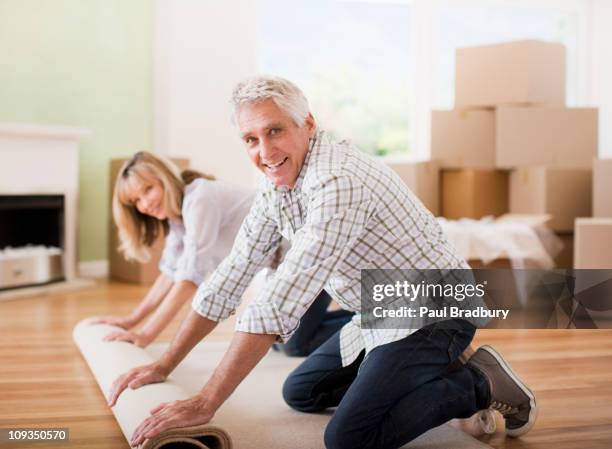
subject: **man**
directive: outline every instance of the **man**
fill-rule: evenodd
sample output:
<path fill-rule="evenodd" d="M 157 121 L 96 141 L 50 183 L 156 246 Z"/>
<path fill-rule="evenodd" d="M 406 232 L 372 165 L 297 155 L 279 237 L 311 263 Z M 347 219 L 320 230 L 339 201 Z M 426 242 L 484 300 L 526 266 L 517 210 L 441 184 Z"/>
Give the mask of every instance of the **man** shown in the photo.
<path fill-rule="evenodd" d="M 234 117 L 250 159 L 267 177 L 229 255 L 196 294 L 192 309 L 167 352 L 155 364 L 130 371 L 112 385 L 109 402 L 112 406 L 125 387 L 136 388 L 147 383 L 163 381 L 193 347 L 222 320 L 233 314 L 247 285 L 284 236 L 293 244 L 277 271 L 237 321 L 236 331 L 226 355 L 199 394 L 190 399 L 159 405 L 137 429 L 130 442 L 135 445 L 168 428 L 206 423 L 277 340 L 287 341 L 298 326 L 301 318 L 323 287 L 347 310 L 356 312 L 356 317 L 315 351 L 289 377 L 282 388 L 286 402 L 295 409 L 310 413 L 337 406 L 324 435 L 327 448 L 396 448 L 452 418 L 465 418 L 491 406 L 504 414 L 508 435 L 520 436 L 532 428 L 536 415 L 535 397 L 491 347 L 480 348 L 465 365 L 456 361 L 472 340 L 476 327 L 463 320 L 446 321 L 416 331 L 408 329 L 386 330 L 360 328 L 360 270 L 366 268 L 403 269 L 462 269 L 468 267 L 447 241 L 434 218 L 389 168 L 367 157 L 348 143 L 337 141 L 316 126 L 303 93 L 289 81 L 273 77 L 256 77 L 239 84 L 233 92 Z"/>

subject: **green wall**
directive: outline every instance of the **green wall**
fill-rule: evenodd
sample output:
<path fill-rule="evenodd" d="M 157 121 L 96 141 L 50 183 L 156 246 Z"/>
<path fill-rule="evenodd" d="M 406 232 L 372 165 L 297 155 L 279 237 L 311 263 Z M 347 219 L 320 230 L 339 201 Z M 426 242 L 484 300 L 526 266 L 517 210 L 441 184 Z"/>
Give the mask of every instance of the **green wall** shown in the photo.
<path fill-rule="evenodd" d="M 93 134 L 82 141 L 80 155 L 79 255 L 81 261 L 105 259 L 107 255 L 108 191 L 108 162 L 110 158 L 129 154 L 139 149 L 150 148 L 152 140 L 152 2 L 148 0 L 0 0 L 0 121 L 81 127 L 90 129 Z"/>

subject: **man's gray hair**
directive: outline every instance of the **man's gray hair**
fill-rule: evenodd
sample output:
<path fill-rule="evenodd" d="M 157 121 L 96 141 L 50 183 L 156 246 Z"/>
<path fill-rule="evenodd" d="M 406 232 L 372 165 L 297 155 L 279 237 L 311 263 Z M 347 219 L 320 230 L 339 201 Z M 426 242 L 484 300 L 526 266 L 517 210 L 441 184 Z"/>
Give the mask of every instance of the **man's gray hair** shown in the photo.
<path fill-rule="evenodd" d="M 289 81 L 279 77 L 267 75 L 260 75 L 246 79 L 241 82 L 233 89 L 231 101 L 234 107 L 234 116 L 241 106 L 253 104 L 269 99 L 272 99 L 280 109 L 287 113 L 299 127 L 303 126 L 310 111 L 307 99 L 303 93 L 296 85 Z"/>

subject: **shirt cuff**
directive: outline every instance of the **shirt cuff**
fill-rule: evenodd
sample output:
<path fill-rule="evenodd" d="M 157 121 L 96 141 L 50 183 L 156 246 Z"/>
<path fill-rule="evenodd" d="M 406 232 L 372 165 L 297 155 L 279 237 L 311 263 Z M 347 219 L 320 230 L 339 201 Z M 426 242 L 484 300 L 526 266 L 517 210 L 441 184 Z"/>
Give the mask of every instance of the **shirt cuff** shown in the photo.
<path fill-rule="evenodd" d="M 289 320 L 282 317 L 273 303 L 252 303 L 246 309 L 236 322 L 235 330 L 248 333 L 263 334 L 278 335 L 282 342 L 287 342 L 297 329 L 299 325 L 299 320 Z"/>
<path fill-rule="evenodd" d="M 178 270 L 173 275 L 174 282 L 187 281 L 191 281 L 197 288 L 203 282 L 204 278 L 201 274 L 194 272 L 190 272 Z"/>
<path fill-rule="evenodd" d="M 216 294 L 204 292 L 200 293 L 198 290 L 192 301 L 192 309 L 200 315 L 215 322 L 219 322 L 223 321 L 235 313 L 235 309 L 227 305 L 230 302 Z"/>
<path fill-rule="evenodd" d="M 161 273 L 162 273 L 169 278 L 174 280 L 175 276 L 175 270 L 171 267 L 168 265 L 160 263 L 159 267 L 158 267 Z"/>

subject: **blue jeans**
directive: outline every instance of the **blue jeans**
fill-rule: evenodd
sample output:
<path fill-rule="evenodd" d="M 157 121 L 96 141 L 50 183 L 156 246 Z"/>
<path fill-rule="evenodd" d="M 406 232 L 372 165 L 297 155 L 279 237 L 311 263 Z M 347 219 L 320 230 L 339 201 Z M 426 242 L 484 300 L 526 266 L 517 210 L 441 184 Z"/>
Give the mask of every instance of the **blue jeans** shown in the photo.
<path fill-rule="evenodd" d="M 351 448 L 398 448 L 425 432 L 454 418 L 466 418 L 488 406 L 490 393 L 487 381 L 480 373 L 458 362 L 458 358 L 471 342 L 476 329 L 464 320 L 448 320 L 425 327 L 403 339 L 377 347 L 365 357 L 363 352 L 351 365 L 342 368 L 338 332 L 307 358 L 286 380 L 283 387 L 284 400 L 294 409 L 305 412 L 317 412 L 332 407 L 337 407 L 325 431 L 324 439 L 327 449 Z"/>
<path fill-rule="evenodd" d="M 275 348 L 280 350 L 289 356 L 298 357 L 304 357 L 309 355 L 343 327 L 347 322 L 351 320 L 353 313 L 345 310 L 326 311 L 332 299 L 330 295 L 324 290 L 323 290 L 300 320 L 300 324 L 297 330 L 285 344 L 276 344 Z"/>

